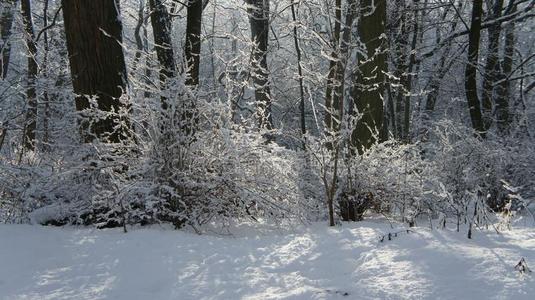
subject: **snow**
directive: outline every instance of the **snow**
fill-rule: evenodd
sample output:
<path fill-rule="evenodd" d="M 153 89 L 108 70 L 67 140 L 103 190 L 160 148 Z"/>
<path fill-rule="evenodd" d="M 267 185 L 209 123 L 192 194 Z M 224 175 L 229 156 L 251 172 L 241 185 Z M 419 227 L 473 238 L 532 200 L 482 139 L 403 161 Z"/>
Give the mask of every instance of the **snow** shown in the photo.
<path fill-rule="evenodd" d="M 523 256 L 530 268 L 535 269 L 535 230 L 531 228 L 516 228 L 498 235 L 491 231 L 486 232 L 476 231 L 472 240 L 468 240 L 465 233 L 451 230 L 430 230 L 426 228 L 415 228 L 413 233 L 403 233 L 380 244 L 379 239 L 384 233 L 397 231 L 383 222 L 344 223 L 341 227 L 328 228 L 323 222 L 290 231 L 236 230 L 234 236 L 204 235 L 158 228 L 135 229 L 126 234 L 119 229 L 103 230 L 45 227 L 26 225 L 0 225 L 0 299 L 346 299 L 535 299 L 535 275 L 521 275 L 513 268 Z"/>

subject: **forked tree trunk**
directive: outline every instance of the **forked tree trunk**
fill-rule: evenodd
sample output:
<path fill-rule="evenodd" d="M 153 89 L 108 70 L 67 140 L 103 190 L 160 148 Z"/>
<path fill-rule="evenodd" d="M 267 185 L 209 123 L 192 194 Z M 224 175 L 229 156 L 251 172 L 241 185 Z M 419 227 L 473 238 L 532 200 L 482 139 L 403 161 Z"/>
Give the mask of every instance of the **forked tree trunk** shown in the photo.
<path fill-rule="evenodd" d="M 127 76 L 124 55 L 122 49 L 122 25 L 117 1 L 105 0 L 77 1 L 69 0 L 62 0 L 63 11 L 67 45 L 73 86 L 76 97 L 75 101 L 77 110 L 83 117 L 80 122 L 82 138 L 84 142 L 91 142 L 95 137 L 104 142 L 116 143 L 128 136 L 128 120 L 119 117 L 117 113 L 127 105 L 120 99 L 126 88 Z M 85 113 L 90 111 L 103 113 L 107 115 L 97 119 Z M 95 99 L 98 106 L 96 110 L 90 106 L 90 97 Z"/>

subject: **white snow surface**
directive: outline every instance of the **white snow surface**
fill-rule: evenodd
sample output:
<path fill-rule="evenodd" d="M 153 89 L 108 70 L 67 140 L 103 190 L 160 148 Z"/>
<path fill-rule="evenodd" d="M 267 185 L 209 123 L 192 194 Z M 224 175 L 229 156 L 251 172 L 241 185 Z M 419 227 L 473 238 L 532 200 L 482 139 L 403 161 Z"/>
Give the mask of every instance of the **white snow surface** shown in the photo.
<path fill-rule="evenodd" d="M 465 232 L 458 233 L 452 230 L 432 230 L 425 228 L 415 228 L 413 234 L 402 233 L 390 241 L 378 242 L 383 233 L 398 231 L 383 222 L 371 222 L 347 223 L 330 229 L 322 222 L 290 231 L 271 231 L 237 228 L 233 236 L 210 234 L 204 235 L 158 228 L 134 229 L 125 234 L 120 229 L 98 230 L 83 228 L 59 228 L 24 225 L 0 225 L 0 299 L 307 299 L 535 299 L 535 273 L 520 275 L 513 267 L 523 257 L 535 272 L 535 228 L 518 228 L 502 233 L 475 231 L 473 240 L 467 240 Z"/>

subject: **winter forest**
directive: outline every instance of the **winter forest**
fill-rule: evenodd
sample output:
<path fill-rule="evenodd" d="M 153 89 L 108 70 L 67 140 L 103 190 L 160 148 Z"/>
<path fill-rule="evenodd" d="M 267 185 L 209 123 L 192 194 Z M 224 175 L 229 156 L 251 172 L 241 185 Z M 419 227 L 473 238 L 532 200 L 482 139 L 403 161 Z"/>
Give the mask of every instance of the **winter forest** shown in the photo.
<path fill-rule="evenodd" d="M 535 225 L 535 0 L 0 0 L 0 299 L 533 299 L 535 291 Z"/>

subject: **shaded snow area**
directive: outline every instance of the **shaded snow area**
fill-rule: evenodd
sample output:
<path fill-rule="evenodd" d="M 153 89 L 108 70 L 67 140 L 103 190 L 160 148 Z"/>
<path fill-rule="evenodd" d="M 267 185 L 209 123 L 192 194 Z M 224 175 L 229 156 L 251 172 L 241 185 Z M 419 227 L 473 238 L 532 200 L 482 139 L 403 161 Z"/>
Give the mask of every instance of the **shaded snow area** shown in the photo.
<path fill-rule="evenodd" d="M 447 230 L 414 229 L 413 233 L 401 233 L 390 241 L 378 242 L 382 234 L 396 231 L 383 223 L 361 222 L 328 229 L 324 224 L 314 224 L 306 229 L 299 229 L 289 232 L 262 232 L 255 230 L 237 230 L 235 236 L 198 235 L 188 232 L 159 229 L 135 229 L 126 234 L 118 230 L 102 230 L 4 225 L 0 226 L 0 299 L 306 299 L 535 299 L 535 273 L 522 275 L 513 269 L 515 265 L 523 256 L 530 268 L 535 269 L 535 230 L 531 228 L 517 228 L 499 235 L 493 232 L 476 231 L 473 240 L 467 240 L 466 234 Z"/>

